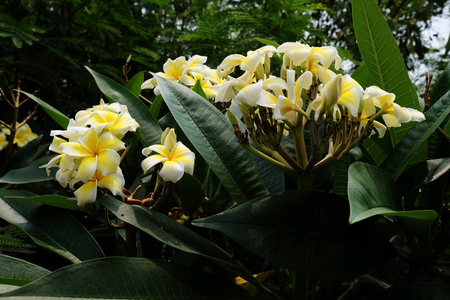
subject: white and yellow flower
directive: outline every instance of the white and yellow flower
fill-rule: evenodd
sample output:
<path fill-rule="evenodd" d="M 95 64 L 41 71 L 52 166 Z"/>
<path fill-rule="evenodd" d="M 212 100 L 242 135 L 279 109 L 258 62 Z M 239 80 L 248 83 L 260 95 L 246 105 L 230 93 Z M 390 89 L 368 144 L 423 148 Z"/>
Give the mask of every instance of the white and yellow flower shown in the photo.
<path fill-rule="evenodd" d="M 174 129 L 167 128 L 163 133 L 161 137 L 161 145 L 153 145 L 143 149 L 142 154 L 148 157 L 142 161 L 141 165 L 144 172 L 146 172 L 157 164 L 162 163 L 163 165 L 159 173 L 162 179 L 166 181 L 176 182 L 181 179 L 184 173 L 193 174 L 195 154 L 191 151 L 180 141 L 177 142 L 176 135 Z"/>
<path fill-rule="evenodd" d="M 84 136 L 78 138 L 77 141 L 64 143 L 60 144 L 61 153 L 80 159 L 80 163 L 78 169 L 76 177 L 82 181 L 85 182 L 92 178 L 98 169 L 105 177 L 115 172 L 120 163 L 120 155 L 116 152 L 125 148 L 124 143 L 110 132 L 106 132 L 100 135 L 92 129 L 89 129 Z"/>
<path fill-rule="evenodd" d="M 4 128 L 2 127 L 0 131 L 0 151 L 5 148 L 8 144 L 8 140 L 6 128 Z"/>
<path fill-rule="evenodd" d="M 74 193 L 74 194 L 77 199 L 77 205 L 82 206 L 86 205 L 86 204 L 95 202 L 97 195 L 97 188 L 103 188 L 108 189 L 114 195 L 121 195 L 125 182 L 121 169 L 118 166 L 115 171 L 107 176 L 105 176 L 99 171 L 95 171 L 94 175 L 87 181 L 82 184 Z M 77 178 L 75 178 L 70 181 L 70 185 L 73 190 L 75 185 L 80 180 Z"/>
<path fill-rule="evenodd" d="M 356 81 L 347 74 L 343 76 L 338 74 L 326 84 L 323 87 L 320 94 L 312 103 L 312 109 L 315 110 L 315 119 L 317 120 L 331 109 L 335 105 L 340 105 L 346 108 L 351 116 L 357 117 L 358 115 L 361 99 L 364 91 L 357 81 Z"/>

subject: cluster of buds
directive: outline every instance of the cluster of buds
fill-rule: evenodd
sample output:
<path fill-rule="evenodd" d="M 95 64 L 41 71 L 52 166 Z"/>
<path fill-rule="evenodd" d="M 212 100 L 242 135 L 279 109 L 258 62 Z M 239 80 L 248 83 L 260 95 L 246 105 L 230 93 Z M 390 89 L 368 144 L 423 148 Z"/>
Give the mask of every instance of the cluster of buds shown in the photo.
<path fill-rule="evenodd" d="M 208 87 L 208 97 L 216 102 L 224 102 L 229 104 L 229 116 L 239 140 L 246 148 L 263 158 L 287 170 L 301 174 L 312 174 L 327 162 L 340 158 L 354 146 L 376 133 L 382 139 L 388 127 L 398 127 L 407 122 L 424 120 L 423 113 L 413 109 L 402 107 L 395 102 L 395 95 L 375 86 L 363 89 L 360 84 L 349 75 L 338 73 L 342 61 L 336 49 L 330 46 L 314 47 L 298 42 L 287 42 L 277 47 L 267 46 L 248 52 L 246 56 L 238 54 L 228 55 L 215 70 L 196 64 L 197 69 L 205 69 L 217 79 L 208 81 L 213 85 Z M 162 75 L 187 86 L 191 86 L 196 77 L 192 75 L 189 64 L 184 57 L 165 63 Z M 281 145 L 282 135 L 291 135 L 296 152 L 295 159 Z M 271 61 L 273 57 L 281 58 L 282 63 L 279 76 L 271 75 Z M 242 119 L 246 127 L 245 135 L 240 131 L 237 119 Z M 153 88 L 148 82 L 156 82 L 153 78 L 143 84 L 143 88 Z M 311 146 L 306 148 L 305 135 L 309 135 Z M 178 70 L 175 62 L 179 59 L 185 61 Z M 254 149 L 248 142 L 248 136 L 259 149 Z M 185 76 L 192 76 L 190 84 L 186 84 Z M 170 74 L 179 74 L 176 79 Z M 327 150 L 328 154 L 324 158 L 323 153 Z M 206 57 L 200 61 L 204 63 Z M 233 74 L 240 75 L 233 78 Z"/>
<path fill-rule="evenodd" d="M 21 124 L 23 125 L 18 124 L 15 126 L 18 126 L 16 131 L 14 137 L 13 143 L 17 145 L 18 147 L 22 147 L 26 145 L 27 143 L 36 138 L 37 138 L 37 134 L 33 133 L 30 127 L 27 123 Z M 12 134 L 9 128 L 1 126 L 0 129 L 0 151 L 4 148 L 6 148 L 9 142 L 8 139 L 8 135 Z"/>
<path fill-rule="evenodd" d="M 121 158 L 118 152 L 125 149 L 125 145 L 121 140 L 128 131 L 135 131 L 139 126 L 129 113 L 126 106 L 118 103 L 105 104 L 102 100 L 100 104 L 86 110 L 79 111 L 74 119 L 70 119 L 69 124 L 66 130 L 55 130 L 50 133 L 55 138 L 48 149 L 59 154 L 48 162 L 46 166 L 48 174 L 51 167 L 58 165 L 59 169 L 56 174 L 57 181 L 64 187 L 68 186 L 75 191 L 74 194 L 80 206 L 94 202 L 97 196 L 97 188 L 106 188 L 114 195 L 121 195 L 125 181 L 121 170 L 119 166 Z M 80 186 L 75 190 L 76 184 Z"/>

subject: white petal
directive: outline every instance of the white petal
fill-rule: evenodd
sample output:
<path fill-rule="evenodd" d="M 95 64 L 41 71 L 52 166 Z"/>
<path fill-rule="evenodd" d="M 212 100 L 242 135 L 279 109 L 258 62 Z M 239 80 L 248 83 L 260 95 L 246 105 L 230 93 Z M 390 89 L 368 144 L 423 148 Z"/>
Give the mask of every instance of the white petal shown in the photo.
<path fill-rule="evenodd" d="M 184 172 L 184 166 L 181 162 L 175 161 L 165 161 L 161 170 L 159 174 L 165 181 L 177 182 L 183 176 Z"/>
<path fill-rule="evenodd" d="M 144 173 L 154 166 L 159 163 L 167 160 L 168 158 L 157 154 L 156 155 L 152 155 L 148 157 L 142 161 L 141 166 L 143 170 Z"/>

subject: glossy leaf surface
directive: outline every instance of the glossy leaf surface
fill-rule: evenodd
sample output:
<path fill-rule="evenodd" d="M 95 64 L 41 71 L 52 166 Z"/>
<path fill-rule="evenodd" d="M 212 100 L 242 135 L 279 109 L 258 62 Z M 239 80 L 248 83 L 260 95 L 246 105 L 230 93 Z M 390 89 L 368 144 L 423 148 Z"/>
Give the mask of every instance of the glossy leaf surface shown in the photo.
<path fill-rule="evenodd" d="M 353 275 L 364 273 L 391 257 L 391 248 L 388 244 L 374 242 L 370 236 L 370 229 L 364 224 L 348 225 L 348 206 L 345 200 L 335 195 L 319 191 L 287 191 L 258 200 L 249 201 L 231 210 L 206 218 L 193 221 L 193 225 L 217 230 L 227 235 L 248 250 L 257 254 L 277 264 L 320 277 Z"/>
<path fill-rule="evenodd" d="M 0 284 L 14 285 L 18 286 L 22 286 L 40 278 L 51 273 L 51 272 L 41 267 L 20 259 L 6 255 L 0 254 Z"/>
<path fill-rule="evenodd" d="M 235 136 L 231 125 L 222 113 L 202 97 L 189 89 L 181 85 L 164 78 L 160 76 L 156 75 L 159 88 L 164 99 L 178 124 L 194 146 L 206 161 L 225 187 L 232 197 L 238 204 L 254 198 L 269 194 L 265 186 L 250 155 L 238 142 Z"/>
<path fill-rule="evenodd" d="M 368 164 L 360 162 L 356 162 L 351 165 L 349 170 L 348 194 L 350 205 L 350 212 L 349 223 L 355 223 L 374 216 L 379 215 L 397 217 L 408 225 L 412 229 L 417 229 L 426 228 L 432 224 L 437 216 L 436 212 L 432 210 L 425 210 L 403 211 L 401 207 L 400 199 L 397 194 L 396 187 L 394 180 L 390 175 L 378 167 Z"/>
<path fill-rule="evenodd" d="M 31 195 L 26 192 L 22 193 L 17 191 L 0 190 L 0 217 L 8 222 L 21 228 L 32 238 L 35 243 L 51 251 L 72 262 L 76 263 L 85 260 L 104 256 L 103 252 L 95 240 L 89 233 L 71 214 L 64 210 L 48 206 L 14 197 L 23 195 L 25 197 Z"/>
<path fill-rule="evenodd" d="M 237 286 L 215 277 L 211 274 L 165 262 L 139 258 L 112 257 L 93 260 L 69 266 L 58 270 L 28 285 L 8 293 L 2 294 L 0 298 L 9 299 L 120 299 L 193 299 L 247 299 L 245 292 Z"/>

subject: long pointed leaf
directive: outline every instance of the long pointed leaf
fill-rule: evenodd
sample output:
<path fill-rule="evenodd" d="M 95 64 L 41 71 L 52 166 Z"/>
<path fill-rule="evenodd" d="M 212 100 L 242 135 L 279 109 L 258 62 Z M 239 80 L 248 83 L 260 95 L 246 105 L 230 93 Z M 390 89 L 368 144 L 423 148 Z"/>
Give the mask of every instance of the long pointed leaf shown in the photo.
<path fill-rule="evenodd" d="M 32 94 L 22 91 L 20 92 L 24 94 L 32 100 L 39 104 L 53 120 L 57 122 L 61 127 L 65 129 L 68 126 L 69 122 L 69 118 L 62 113 L 58 110 L 47 103 L 36 96 Z"/>
<path fill-rule="evenodd" d="M 411 157 L 431 135 L 447 117 L 450 113 L 450 92 L 448 92 L 438 100 L 425 114 L 426 120 L 415 124 L 413 128 L 408 132 L 385 161 L 382 163 L 381 167 L 389 173 L 395 178 L 398 177 L 406 166 L 406 164 Z"/>
<path fill-rule="evenodd" d="M 51 272 L 41 267 L 20 259 L 6 255 L 0 254 L 0 284 L 6 284 L 11 285 L 22 286 L 40 278 L 51 273 Z"/>
<path fill-rule="evenodd" d="M 402 106 L 416 109 L 420 109 L 417 93 L 410 79 L 400 51 L 383 14 L 373 0 L 352 0 L 352 14 L 355 33 L 359 48 L 365 64 L 369 70 L 373 81 L 371 84 L 377 85 L 383 89 L 396 95 L 396 103 Z M 398 129 L 390 130 L 392 141 L 394 145 L 400 141 L 402 137 L 413 125 L 408 123 Z"/>
<path fill-rule="evenodd" d="M 136 227 L 162 242 L 179 250 L 203 256 L 232 272 L 235 274 L 244 278 L 256 286 L 260 286 L 259 282 L 255 280 L 251 274 L 240 266 L 234 263 L 229 255 L 221 249 L 204 238 L 166 216 L 154 211 L 138 206 L 126 204 L 108 195 L 104 195 L 96 201 L 108 209 L 118 218 Z"/>
<path fill-rule="evenodd" d="M 20 192 L 16 191 L 0 190 L 0 217 L 8 222 L 21 228 L 39 245 L 51 251 L 72 262 L 76 263 L 85 260 L 104 256 L 103 252 L 95 240 L 89 233 L 71 214 L 66 211 L 52 207 L 45 206 L 41 204 L 21 199 L 14 198 L 14 196 L 21 196 Z M 26 197 L 30 195 L 26 192 L 21 195 Z"/>
<path fill-rule="evenodd" d="M 221 249 L 204 238 L 166 216 L 158 212 L 138 206 L 126 204 L 108 195 L 104 195 L 97 201 L 108 209 L 120 219 L 136 227 L 149 234 L 158 240 L 180 250 L 191 253 L 198 254 L 204 256 L 212 257 L 231 262 L 230 256 Z"/>
<path fill-rule="evenodd" d="M 157 81 L 162 95 L 175 119 L 183 131 L 217 176 L 235 201 L 238 203 L 242 203 L 248 200 L 269 194 L 265 186 L 262 179 L 258 172 L 255 164 L 252 160 L 249 153 L 238 143 L 231 126 L 225 116 L 221 113 L 212 105 L 200 96 L 191 90 L 179 84 L 173 82 L 160 76 L 156 75 Z"/>
<path fill-rule="evenodd" d="M 140 126 L 138 130 L 143 140 L 145 146 L 159 143 L 162 131 L 157 121 L 149 111 L 147 107 L 131 92 L 121 85 L 109 78 L 87 67 L 86 68 L 94 78 L 101 92 L 112 100 L 127 106 L 132 117 L 138 122 Z"/>
<path fill-rule="evenodd" d="M 211 299 L 247 299 L 245 292 L 237 286 L 204 272 L 165 262 L 139 258 L 113 257 L 93 260 L 62 268 L 36 281 L 14 291 L 0 295 L 2 299 L 86 299 L 159 299 L 163 300 L 178 299 L 182 300 Z"/>
<path fill-rule="evenodd" d="M 41 168 L 35 165 L 31 165 L 23 168 L 10 170 L 10 171 L 0 178 L 0 183 L 18 184 L 22 184 L 34 182 L 39 182 L 51 180 L 55 179 L 56 169 L 52 169 L 50 175 L 47 175 L 45 168 Z"/>

